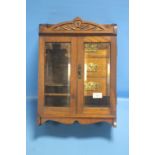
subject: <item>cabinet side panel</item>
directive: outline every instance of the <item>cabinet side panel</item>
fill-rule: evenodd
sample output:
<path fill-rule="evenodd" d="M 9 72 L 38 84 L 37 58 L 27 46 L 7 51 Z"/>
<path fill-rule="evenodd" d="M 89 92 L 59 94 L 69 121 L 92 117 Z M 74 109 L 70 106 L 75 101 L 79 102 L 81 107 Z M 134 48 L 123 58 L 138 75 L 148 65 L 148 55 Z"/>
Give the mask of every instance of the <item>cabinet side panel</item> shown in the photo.
<path fill-rule="evenodd" d="M 42 37 L 39 37 L 39 54 L 38 69 L 38 113 L 39 117 L 41 115 L 43 111 L 44 99 L 44 42 Z"/>
<path fill-rule="evenodd" d="M 115 116 L 116 114 L 116 100 L 117 96 L 116 89 L 116 77 L 117 61 L 117 53 L 116 40 L 116 36 L 114 36 L 112 37 L 111 48 L 111 76 L 110 81 L 111 85 L 110 86 L 111 91 L 110 93 L 111 99 L 110 103 L 111 101 L 112 111 L 112 112 Z"/>

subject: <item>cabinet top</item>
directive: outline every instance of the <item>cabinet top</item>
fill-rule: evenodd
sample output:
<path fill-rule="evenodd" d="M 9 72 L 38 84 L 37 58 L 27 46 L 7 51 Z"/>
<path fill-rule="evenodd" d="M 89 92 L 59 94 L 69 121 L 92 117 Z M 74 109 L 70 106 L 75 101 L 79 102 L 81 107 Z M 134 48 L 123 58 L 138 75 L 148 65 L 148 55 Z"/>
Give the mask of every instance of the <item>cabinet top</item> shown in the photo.
<path fill-rule="evenodd" d="M 39 27 L 39 35 L 57 34 L 90 34 L 98 34 L 113 35 L 117 35 L 117 25 L 115 24 L 97 24 L 95 23 L 82 20 L 80 17 L 77 17 L 71 21 L 59 23 L 57 24 L 40 24 Z"/>

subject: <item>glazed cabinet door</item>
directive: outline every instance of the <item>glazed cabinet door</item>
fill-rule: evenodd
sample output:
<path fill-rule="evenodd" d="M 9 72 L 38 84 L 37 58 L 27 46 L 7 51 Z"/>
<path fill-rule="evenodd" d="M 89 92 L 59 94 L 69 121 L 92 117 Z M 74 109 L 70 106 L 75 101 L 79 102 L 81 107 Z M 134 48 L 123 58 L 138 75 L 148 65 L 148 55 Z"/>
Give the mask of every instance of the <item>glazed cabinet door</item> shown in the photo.
<path fill-rule="evenodd" d="M 44 116 L 44 117 L 49 115 L 50 116 L 55 115 L 60 116 L 69 115 L 73 113 L 75 113 L 76 97 L 76 77 L 77 79 L 76 72 L 76 56 L 77 52 L 75 46 L 76 48 L 76 38 L 72 37 L 61 37 L 57 36 L 53 37 L 43 36 L 44 37 L 40 37 L 40 41 L 39 62 L 39 110 L 40 115 Z"/>
<path fill-rule="evenodd" d="M 113 116 L 115 114 L 116 96 L 115 76 L 116 72 L 115 70 L 116 64 L 115 38 L 110 36 L 90 36 L 85 37 L 80 37 L 78 40 L 78 64 L 81 75 L 78 78 L 78 113 L 84 116 L 94 116 L 98 117 L 107 115 L 109 118 L 109 116 Z"/>

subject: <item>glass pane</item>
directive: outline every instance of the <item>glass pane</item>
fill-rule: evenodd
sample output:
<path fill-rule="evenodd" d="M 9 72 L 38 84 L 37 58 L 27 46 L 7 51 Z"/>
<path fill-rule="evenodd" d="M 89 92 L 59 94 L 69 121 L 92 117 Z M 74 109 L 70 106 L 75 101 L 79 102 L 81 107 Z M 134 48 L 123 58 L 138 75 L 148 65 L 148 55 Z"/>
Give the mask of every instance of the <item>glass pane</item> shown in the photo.
<path fill-rule="evenodd" d="M 71 46 L 70 43 L 46 43 L 45 45 L 46 49 L 45 60 L 45 105 L 47 106 L 51 106 L 60 107 L 69 106 L 70 98 L 70 50 Z"/>
<path fill-rule="evenodd" d="M 84 102 L 85 106 L 96 107 L 105 107 L 110 106 L 110 43 L 103 43 L 97 42 L 99 43 L 85 43 L 84 46 L 84 56 L 85 54 L 84 61 Z"/>

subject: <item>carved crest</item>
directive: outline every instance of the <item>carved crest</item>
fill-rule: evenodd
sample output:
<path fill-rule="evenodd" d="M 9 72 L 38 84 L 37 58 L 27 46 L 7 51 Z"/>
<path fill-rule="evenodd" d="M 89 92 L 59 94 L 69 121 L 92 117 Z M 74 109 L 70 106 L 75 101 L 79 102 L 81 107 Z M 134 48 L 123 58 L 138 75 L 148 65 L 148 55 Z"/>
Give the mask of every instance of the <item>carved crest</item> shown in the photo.
<path fill-rule="evenodd" d="M 40 25 L 40 33 L 80 33 L 78 32 L 83 33 L 94 33 L 92 32 L 99 33 L 112 33 L 110 34 L 115 33 L 113 34 L 117 33 L 115 31 L 115 25 L 111 24 L 103 24 L 105 25 L 98 24 L 91 22 L 85 21 L 78 17 L 72 20 L 73 21 L 65 22 L 53 25 L 48 24 L 44 24 Z"/>
<path fill-rule="evenodd" d="M 103 27 L 93 23 L 82 21 L 81 18 L 78 17 L 73 20 L 73 21 L 65 23 L 59 24 L 53 27 L 53 30 L 62 31 L 76 31 L 83 30 L 88 31 L 90 30 L 101 31 L 105 29 Z"/>

